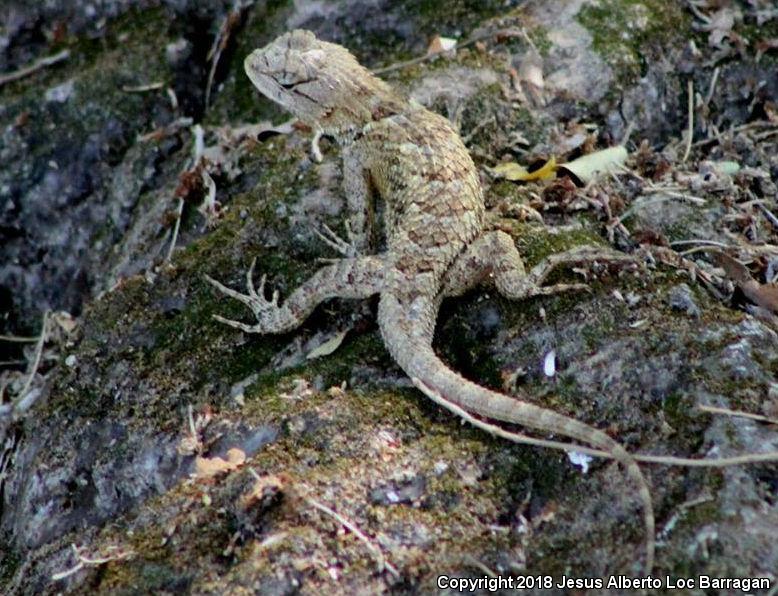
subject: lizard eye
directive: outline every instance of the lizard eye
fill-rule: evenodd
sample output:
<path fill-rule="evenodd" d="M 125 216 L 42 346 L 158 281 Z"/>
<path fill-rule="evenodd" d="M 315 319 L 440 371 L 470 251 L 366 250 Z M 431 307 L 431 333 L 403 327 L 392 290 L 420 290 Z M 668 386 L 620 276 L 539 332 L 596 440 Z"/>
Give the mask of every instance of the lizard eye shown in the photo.
<path fill-rule="evenodd" d="M 286 90 L 291 91 L 297 87 L 306 83 L 310 83 L 313 79 L 305 79 L 290 83 L 279 83 L 281 87 L 282 87 Z"/>

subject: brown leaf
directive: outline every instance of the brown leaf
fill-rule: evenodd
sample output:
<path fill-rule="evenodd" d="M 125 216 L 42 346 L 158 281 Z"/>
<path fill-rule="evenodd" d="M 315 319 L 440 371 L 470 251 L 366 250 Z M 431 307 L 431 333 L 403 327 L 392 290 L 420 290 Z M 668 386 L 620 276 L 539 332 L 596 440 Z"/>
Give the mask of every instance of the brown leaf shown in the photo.
<path fill-rule="evenodd" d="M 737 283 L 738 285 L 747 283 L 750 281 L 754 281 L 748 269 L 740 262 L 725 253 L 716 250 L 714 253 L 716 261 L 724 270 L 727 276 Z"/>
<path fill-rule="evenodd" d="M 632 232 L 632 239 L 640 245 L 650 245 L 668 247 L 668 249 L 670 245 L 666 237 L 661 232 L 648 228 L 643 229 L 638 229 Z"/>
<path fill-rule="evenodd" d="M 435 34 L 428 47 L 427 54 L 430 55 L 436 54 L 455 49 L 457 44 L 457 39 L 444 37 Z"/>
<path fill-rule="evenodd" d="M 261 507 L 276 499 L 279 494 L 283 492 L 288 482 L 290 480 L 282 475 L 268 475 L 257 478 L 249 492 L 241 496 L 240 504 L 245 510 L 254 507 Z"/>
<path fill-rule="evenodd" d="M 564 176 L 550 183 L 543 191 L 542 195 L 544 203 L 548 204 L 564 206 L 573 201 L 577 195 L 578 189 L 572 180 L 568 176 Z"/>
<path fill-rule="evenodd" d="M 201 172 L 202 168 L 201 163 L 203 162 L 198 162 L 198 165 L 191 169 L 182 172 L 179 176 L 179 183 L 174 193 L 175 197 L 184 199 L 184 201 L 189 201 L 195 193 L 201 194 L 203 190 L 203 182 Z"/>
<path fill-rule="evenodd" d="M 750 272 L 747 267 L 732 257 L 722 252 L 716 251 L 715 255 L 717 263 L 723 268 L 727 276 L 733 280 L 747 298 L 759 306 L 772 311 L 778 313 L 778 287 L 774 284 L 761 284 L 752 277 Z"/>
<path fill-rule="evenodd" d="M 237 448 L 232 448 L 228 450 L 226 460 L 218 456 L 211 458 L 197 457 L 195 463 L 196 477 L 202 479 L 209 478 L 232 471 L 242 465 L 245 461 L 246 457 L 245 452 Z"/>

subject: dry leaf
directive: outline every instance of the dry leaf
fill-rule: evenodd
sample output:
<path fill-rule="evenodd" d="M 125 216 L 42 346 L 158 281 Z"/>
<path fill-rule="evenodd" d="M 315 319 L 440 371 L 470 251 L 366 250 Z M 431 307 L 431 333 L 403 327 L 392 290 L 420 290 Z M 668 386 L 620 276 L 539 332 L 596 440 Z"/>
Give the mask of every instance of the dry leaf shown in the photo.
<path fill-rule="evenodd" d="M 241 497 L 241 506 L 245 509 L 262 504 L 270 499 L 274 498 L 277 494 L 283 492 L 288 479 L 277 475 L 268 475 L 257 478 L 249 492 L 245 494 Z"/>
<path fill-rule="evenodd" d="M 496 176 L 511 181 L 525 180 L 528 172 L 524 167 L 514 162 L 506 162 L 498 165 L 491 169 L 491 172 Z"/>
<path fill-rule="evenodd" d="M 51 314 L 51 318 L 68 336 L 72 333 L 78 324 L 71 314 L 65 311 L 57 311 Z"/>
<path fill-rule="evenodd" d="M 774 284 L 761 284 L 754 279 L 747 267 L 732 257 L 722 252 L 715 251 L 716 261 L 724 270 L 727 275 L 734 281 L 746 297 L 759 306 L 773 312 L 778 313 L 778 287 Z"/>
<path fill-rule="evenodd" d="M 245 462 L 246 456 L 245 452 L 237 448 L 232 448 L 228 450 L 226 460 L 218 456 L 211 458 L 197 457 L 195 463 L 196 473 L 196 477 L 201 479 L 214 477 L 220 474 L 229 472 L 237 468 Z"/>
<path fill-rule="evenodd" d="M 427 50 L 427 54 L 430 55 L 452 50 L 456 48 L 457 40 L 453 38 L 449 38 L 436 35 L 430 43 Z"/>
<path fill-rule="evenodd" d="M 702 30 L 709 32 L 709 38 L 708 42 L 711 47 L 719 47 L 725 39 L 731 36 L 735 21 L 736 14 L 731 8 L 726 7 L 721 9 L 712 15 L 709 23 L 703 26 Z"/>
<path fill-rule="evenodd" d="M 536 52 L 528 52 L 522 60 L 519 66 L 518 73 L 522 81 L 539 90 L 544 88 L 545 84 L 542 70 L 543 66 L 543 61 L 541 56 Z"/>
<path fill-rule="evenodd" d="M 772 38 L 770 39 L 766 39 L 759 41 L 755 44 L 756 52 L 756 61 L 759 62 L 763 54 L 771 50 L 778 50 L 778 38 Z"/>
<path fill-rule="evenodd" d="M 349 330 L 347 329 L 337 333 L 332 337 L 321 344 L 312 350 L 306 355 L 306 359 L 311 360 L 320 357 L 332 354 L 341 345 Z"/>
<path fill-rule="evenodd" d="M 528 51 L 521 61 L 518 70 L 518 75 L 519 81 L 525 85 L 534 103 L 538 105 L 545 105 L 545 99 L 543 95 L 545 84 L 543 74 L 543 59 L 536 51 Z"/>
<path fill-rule="evenodd" d="M 712 162 L 712 166 L 716 171 L 718 173 L 723 175 L 732 176 L 736 174 L 740 171 L 741 167 L 738 162 L 726 160 L 721 160 L 723 161 Z"/>
<path fill-rule="evenodd" d="M 599 173 L 603 173 L 616 170 L 619 166 L 623 165 L 626 160 L 628 153 L 624 146 L 619 145 L 585 155 L 565 164 L 560 166 L 560 168 L 569 172 L 584 184 L 588 183 Z"/>
<path fill-rule="evenodd" d="M 555 158 L 552 156 L 542 167 L 529 173 L 523 166 L 513 162 L 502 163 L 491 169 L 492 173 L 496 176 L 511 181 L 525 181 L 544 180 L 553 177 L 557 167 Z"/>

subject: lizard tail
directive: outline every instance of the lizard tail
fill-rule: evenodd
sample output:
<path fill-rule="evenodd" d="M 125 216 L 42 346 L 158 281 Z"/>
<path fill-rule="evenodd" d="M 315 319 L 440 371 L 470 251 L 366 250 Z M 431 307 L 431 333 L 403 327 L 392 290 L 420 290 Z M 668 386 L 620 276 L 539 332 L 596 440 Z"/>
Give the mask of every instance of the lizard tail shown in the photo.
<path fill-rule="evenodd" d="M 645 571 L 648 576 L 653 568 L 655 551 L 655 521 L 651 496 L 646 479 L 634 458 L 615 440 L 602 431 L 567 416 L 485 388 L 466 379 L 449 368 L 434 352 L 431 346 L 432 329 L 423 323 L 434 320 L 435 303 L 418 298 L 409 309 L 398 302 L 391 294 L 384 293 L 379 304 L 379 324 L 387 348 L 400 367 L 411 377 L 420 380 L 419 388 L 426 393 L 425 388 L 468 411 L 491 419 L 517 424 L 537 430 L 565 436 L 610 453 L 625 469 L 628 476 L 638 488 L 638 495 L 642 505 L 646 539 Z"/>

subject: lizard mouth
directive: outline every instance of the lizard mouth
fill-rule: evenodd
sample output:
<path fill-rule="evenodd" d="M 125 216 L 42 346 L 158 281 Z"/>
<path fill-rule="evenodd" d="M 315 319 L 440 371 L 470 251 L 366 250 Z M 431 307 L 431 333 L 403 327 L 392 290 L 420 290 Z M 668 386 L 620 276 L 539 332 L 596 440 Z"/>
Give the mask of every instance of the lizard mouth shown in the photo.
<path fill-rule="evenodd" d="M 269 87 L 268 83 L 273 80 L 270 75 L 263 72 L 262 56 L 259 51 L 255 51 L 245 57 L 244 64 L 244 71 L 254 85 L 264 92 Z"/>

